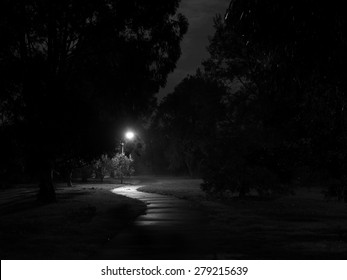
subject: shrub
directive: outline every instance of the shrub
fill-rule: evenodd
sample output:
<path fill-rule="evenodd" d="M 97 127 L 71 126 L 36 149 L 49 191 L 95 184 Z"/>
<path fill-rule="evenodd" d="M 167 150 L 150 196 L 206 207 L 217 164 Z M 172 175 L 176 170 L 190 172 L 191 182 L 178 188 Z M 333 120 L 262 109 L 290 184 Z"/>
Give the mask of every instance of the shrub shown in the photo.
<path fill-rule="evenodd" d="M 102 182 L 104 178 L 112 169 L 112 160 L 105 154 L 101 156 L 100 159 L 96 161 L 93 165 L 96 175 L 101 181 Z"/>
<path fill-rule="evenodd" d="M 111 168 L 111 172 L 113 172 L 114 177 L 116 177 L 120 179 L 120 180 L 122 184 L 125 177 L 129 177 L 134 173 L 133 160 L 129 157 L 123 154 L 118 154 L 112 158 L 110 164 Z"/>

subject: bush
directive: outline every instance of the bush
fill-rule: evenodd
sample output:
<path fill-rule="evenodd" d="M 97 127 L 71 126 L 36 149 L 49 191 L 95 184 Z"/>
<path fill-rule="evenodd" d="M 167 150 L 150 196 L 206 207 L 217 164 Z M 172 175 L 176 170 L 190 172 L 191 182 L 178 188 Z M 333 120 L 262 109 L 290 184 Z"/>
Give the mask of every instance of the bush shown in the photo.
<path fill-rule="evenodd" d="M 100 159 L 96 161 L 93 165 L 94 170 L 96 175 L 101 181 L 102 182 L 105 176 L 112 171 L 112 160 L 105 154 L 101 156 Z"/>
<path fill-rule="evenodd" d="M 116 177 L 120 179 L 120 180 L 122 184 L 125 177 L 129 177 L 134 173 L 133 160 L 129 157 L 123 154 L 118 154 L 112 158 L 110 163 L 111 169 L 112 174 L 113 172 L 114 177 Z"/>
<path fill-rule="evenodd" d="M 233 194 L 237 194 L 242 198 L 254 190 L 261 196 L 267 196 L 284 193 L 291 191 L 288 187 L 292 176 L 292 169 L 288 166 L 290 162 L 280 158 L 279 154 L 283 153 L 282 149 L 268 151 L 262 148 L 258 143 L 247 140 L 247 138 L 225 138 L 217 144 L 213 145 L 214 149 L 209 152 L 203 171 L 203 177 L 202 190 L 210 194 L 218 194 L 229 192 Z"/>
<path fill-rule="evenodd" d="M 82 183 L 83 182 L 87 182 L 89 178 L 91 178 L 93 176 L 94 170 L 93 172 L 93 167 L 90 165 L 85 165 L 85 166 L 78 168 L 77 169 L 73 171 L 73 177 L 81 178 Z"/>

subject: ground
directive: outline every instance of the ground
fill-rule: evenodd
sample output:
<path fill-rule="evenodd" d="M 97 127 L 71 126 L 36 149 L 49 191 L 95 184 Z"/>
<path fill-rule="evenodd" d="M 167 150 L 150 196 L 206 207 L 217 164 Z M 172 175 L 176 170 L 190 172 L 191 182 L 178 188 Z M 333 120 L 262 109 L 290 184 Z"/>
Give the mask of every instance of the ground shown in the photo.
<path fill-rule="evenodd" d="M 33 186 L 19 186 L 13 189 L 1 190 L 0 211 L 0 255 L 1 259 L 86 259 L 93 258 L 94 253 L 118 233 L 146 209 L 145 204 L 139 201 L 110 193 L 119 184 L 95 183 L 81 184 L 77 183 L 71 188 L 61 185 L 57 185 L 57 202 L 45 205 L 37 204 L 36 199 L 37 188 Z"/>
<path fill-rule="evenodd" d="M 347 204 L 332 199 L 328 200 L 325 199 L 321 188 L 304 188 L 295 190 L 295 195 L 286 195 L 269 200 L 251 199 L 238 200 L 232 199 L 225 200 L 207 197 L 200 189 L 201 180 L 162 178 L 153 183 L 146 185 L 138 190 L 142 191 L 160 193 L 190 200 L 197 204 L 208 213 L 210 224 L 215 230 L 214 235 L 218 239 L 220 256 L 229 259 L 347 259 Z"/>
<path fill-rule="evenodd" d="M 254 199 L 237 200 L 233 199 L 223 200 L 219 198 L 211 198 L 201 191 L 200 186 L 201 181 L 187 178 L 170 178 L 149 177 L 138 179 L 134 179 L 130 182 L 132 186 L 139 186 L 141 192 L 152 192 L 180 198 L 189 201 L 206 216 L 206 220 L 215 240 L 218 253 L 215 257 L 221 259 L 347 259 L 347 204 L 331 200 L 327 201 L 318 188 L 295 190 L 296 195 L 288 195 L 266 200 Z M 52 204 L 42 205 L 36 203 L 36 186 L 20 186 L 0 191 L 0 259 L 94 259 L 96 253 L 99 252 L 128 227 L 136 217 L 145 212 L 146 204 L 142 201 L 115 194 L 112 190 L 121 186 L 115 182 L 76 184 L 72 189 L 58 184 L 57 191 L 58 202 Z M 136 197 L 141 199 L 141 193 Z"/>

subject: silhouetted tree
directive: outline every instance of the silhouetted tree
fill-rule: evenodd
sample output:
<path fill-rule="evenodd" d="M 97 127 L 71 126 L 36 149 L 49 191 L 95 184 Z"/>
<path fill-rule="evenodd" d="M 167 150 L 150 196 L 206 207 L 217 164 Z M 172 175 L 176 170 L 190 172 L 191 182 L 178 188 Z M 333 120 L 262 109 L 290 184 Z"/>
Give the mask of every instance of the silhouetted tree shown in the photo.
<path fill-rule="evenodd" d="M 101 182 L 103 182 L 105 176 L 110 173 L 110 172 L 112 168 L 112 161 L 107 155 L 103 154 L 93 165 L 95 171 L 96 177 L 100 179 Z"/>
<path fill-rule="evenodd" d="M 340 1 L 333 1 L 327 5 L 322 1 L 278 1 L 234 0 L 230 6 L 225 22 L 218 16 L 215 22 L 216 31 L 209 48 L 211 58 L 204 63 L 206 73 L 212 79 L 216 80 L 229 90 L 224 99 L 227 108 L 224 122 L 219 133 L 217 143 L 209 158 L 210 166 L 206 171 L 204 188 L 208 190 L 232 188 L 242 194 L 258 185 L 273 186 L 285 185 L 291 182 L 300 167 L 307 166 L 311 169 L 331 169 L 330 174 L 342 181 L 345 172 L 346 160 L 345 114 L 346 68 L 347 57 L 344 51 L 346 47 L 346 21 Z"/>
<path fill-rule="evenodd" d="M 168 169 L 175 171 L 186 171 L 191 176 L 200 174 L 201 168 L 204 162 L 205 155 L 209 149 L 213 149 L 213 140 L 216 134 L 217 127 L 216 127 L 219 117 L 222 113 L 221 98 L 224 92 L 216 83 L 206 79 L 199 69 L 196 75 L 187 77 L 175 88 L 174 92 L 165 97 L 159 106 L 153 124 L 152 128 L 159 132 L 156 137 L 160 137 L 164 143 L 164 155 L 167 159 L 169 164 Z"/>
<path fill-rule="evenodd" d="M 180 42 L 187 29 L 187 21 L 181 14 L 177 14 L 179 0 L 160 1 L 156 0 L 109 1 L 103 0 L 44 0 L 14 1 L 6 0 L 1 2 L 0 31 L 2 42 L 0 51 L 1 75 L 6 75 L 6 83 L 3 87 L 11 98 L 19 95 L 22 101 L 23 125 L 25 129 L 25 141 L 28 147 L 28 158 L 35 159 L 32 164 L 40 168 L 40 189 L 39 198 L 44 201 L 53 201 L 55 197 L 52 179 L 52 174 L 56 161 L 68 162 L 74 159 L 89 161 L 114 148 L 116 135 L 115 130 L 124 121 L 133 121 L 138 116 L 147 112 L 155 102 L 154 95 L 160 87 L 165 85 L 167 74 L 173 70 L 180 55 Z"/>

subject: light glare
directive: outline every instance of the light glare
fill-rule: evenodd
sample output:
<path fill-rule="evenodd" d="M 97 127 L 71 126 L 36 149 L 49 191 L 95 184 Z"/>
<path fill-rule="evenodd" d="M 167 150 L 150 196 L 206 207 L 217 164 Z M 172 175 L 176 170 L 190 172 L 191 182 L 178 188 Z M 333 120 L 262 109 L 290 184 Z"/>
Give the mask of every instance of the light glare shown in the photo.
<path fill-rule="evenodd" d="M 130 140 L 134 138 L 134 133 L 130 131 L 128 131 L 127 133 L 126 131 L 125 137 Z"/>

